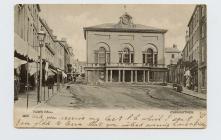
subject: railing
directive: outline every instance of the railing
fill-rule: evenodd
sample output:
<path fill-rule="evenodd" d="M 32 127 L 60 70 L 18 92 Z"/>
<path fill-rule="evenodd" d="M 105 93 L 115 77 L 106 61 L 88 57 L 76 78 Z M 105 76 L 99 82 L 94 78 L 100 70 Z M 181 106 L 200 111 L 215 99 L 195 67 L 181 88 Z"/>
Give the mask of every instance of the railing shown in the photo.
<path fill-rule="evenodd" d="M 86 64 L 86 67 L 151 67 L 162 68 L 166 68 L 164 64 L 154 64 L 150 65 L 152 64 L 140 63 L 111 63 L 101 64 L 93 63 L 90 63 Z"/>

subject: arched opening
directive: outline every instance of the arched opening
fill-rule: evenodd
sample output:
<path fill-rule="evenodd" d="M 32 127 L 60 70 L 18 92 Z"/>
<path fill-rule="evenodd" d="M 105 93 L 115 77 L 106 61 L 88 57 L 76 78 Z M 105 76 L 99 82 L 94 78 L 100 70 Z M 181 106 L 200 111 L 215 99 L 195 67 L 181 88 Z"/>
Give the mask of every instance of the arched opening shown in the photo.
<path fill-rule="evenodd" d="M 135 62 L 134 61 L 134 54 L 133 49 L 132 51 L 129 47 L 125 47 L 121 50 L 123 51 L 119 51 L 119 63 L 123 63 L 127 64 Z"/>
<path fill-rule="evenodd" d="M 94 59 L 95 57 L 95 63 L 98 64 L 105 65 L 103 64 L 110 63 L 110 50 L 108 45 L 104 43 L 98 43 L 97 45 L 97 49 L 93 52 L 95 52 L 94 57 L 95 55 Z"/>
<path fill-rule="evenodd" d="M 158 61 L 157 63 L 158 59 L 158 54 L 156 50 L 153 50 L 153 48 L 148 48 L 144 51 L 143 52 L 143 64 L 146 64 L 152 66 L 153 65 L 157 65 Z"/>

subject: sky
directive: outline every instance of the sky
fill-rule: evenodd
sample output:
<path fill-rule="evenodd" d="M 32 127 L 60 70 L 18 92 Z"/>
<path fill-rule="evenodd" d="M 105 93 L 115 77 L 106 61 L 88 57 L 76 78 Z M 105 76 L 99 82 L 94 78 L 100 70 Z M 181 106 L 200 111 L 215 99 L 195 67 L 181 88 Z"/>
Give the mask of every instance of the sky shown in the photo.
<path fill-rule="evenodd" d="M 135 5 L 127 4 L 126 6 L 118 4 L 119 5 L 107 5 L 71 4 L 60 5 L 52 4 L 44 4 L 40 5 L 41 10 L 40 15 L 44 20 L 45 19 L 50 28 L 53 29 L 53 33 L 60 39 L 64 37 L 67 39 L 68 44 L 72 47 L 74 51 L 75 59 L 79 59 L 81 61 L 86 61 L 86 42 L 84 38 L 83 31 L 83 27 L 92 26 L 105 23 L 116 23 L 119 21 L 119 17 L 126 12 L 131 15 L 133 19 L 133 23 L 138 24 L 142 24 L 148 26 L 154 26 L 152 27 L 167 29 L 168 31 L 165 35 L 165 47 L 172 47 L 173 44 L 176 44 L 179 50 L 183 50 L 185 43 L 185 36 L 187 28 L 188 23 L 195 7 L 195 5 L 186 4 L 180 5 L 147 5 L 149 4 Z"/>

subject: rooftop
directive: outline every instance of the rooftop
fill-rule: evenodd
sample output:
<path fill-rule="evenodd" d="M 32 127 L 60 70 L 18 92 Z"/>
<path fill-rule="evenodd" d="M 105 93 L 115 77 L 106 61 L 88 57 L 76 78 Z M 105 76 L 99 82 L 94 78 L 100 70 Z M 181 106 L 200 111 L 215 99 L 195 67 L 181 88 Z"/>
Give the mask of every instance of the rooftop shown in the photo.
<path fill-rule="evenodd" d="M 136 32 L 153 33 L 166 33 L 167 31 L 168 30 L 153 27 L 139 24 L 134 24 L 132 20 L 132 18 L 129 14 L 125 13 L 120 17 L 120 21 L 117 23 L 108 23 L 92 26 L 88 27 L 84 27 L 84 36 L 86 31 L 98 31 L 119 32 Z"/>

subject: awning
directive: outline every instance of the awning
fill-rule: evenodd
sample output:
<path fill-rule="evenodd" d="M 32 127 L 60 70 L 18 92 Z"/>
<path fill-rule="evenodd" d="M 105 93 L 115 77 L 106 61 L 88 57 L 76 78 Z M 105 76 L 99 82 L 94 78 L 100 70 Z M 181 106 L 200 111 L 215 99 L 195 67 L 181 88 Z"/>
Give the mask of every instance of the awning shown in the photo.
<path fill-rule="evenodd" d="M 57 74 L 57 71 L 53 69 L 49 69 L 56 74 Z"/>
<path fill-rule="evenodd" d="M 14 67 L 15 69 L 22 65 L 22 64 L 26 64 L 28 62 L 23 60 L 22 60 L 16 57 L 14 57 Z"/>
<path fill-rule="evenodd" d="M 33 63 L 28 63 L 29 68 L 29 72 L 31 76 L 32 75 L 37 72 L 37 63 L 35 62 L 31 62 Z"/>
<path fill-rule="evenodd" d="M 50 68 L 48 70 L 48 76 L 54 76 L 56 73 L 56 71 Z"/>
<path fill-rule="evenodd" d="M 52 69 L 49 69 L 48 72 L 48 76 L 52 76 L 56 74 L 50 70 Z"/>
<path fill-rule="evenodd" d="M 23 40 L 19 35 L 15 33 L 14 36 L 14 50 L 18 53 L 24 56 L 27 56 L 28 54 L 28 58 L 33 60 L 36 61 L 38 60 L 38 54 L 37 50 L 35 50 L 32 46 L 28 45 L 28 43 Z"/>

